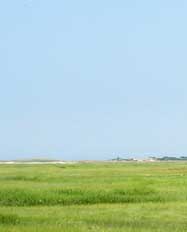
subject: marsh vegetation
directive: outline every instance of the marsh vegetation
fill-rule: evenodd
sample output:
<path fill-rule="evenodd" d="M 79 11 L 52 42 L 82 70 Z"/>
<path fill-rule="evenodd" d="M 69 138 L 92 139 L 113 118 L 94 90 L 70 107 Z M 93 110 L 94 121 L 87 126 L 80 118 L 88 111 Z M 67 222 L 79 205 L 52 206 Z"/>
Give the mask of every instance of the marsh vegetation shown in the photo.
<path fill-rule="evenodd" d="M 186 214 L 187 210 L 187 163 L 183 162 L 141 163 L 135 163 L 98 163 L 67 165 L 0 165 L 0 231 L 4 232 L 41 231 L 65 231 L 69 232 L 88 231 L 125 231 L 129 232 L 158 231 L 187 231 L 187 218 Z"/>

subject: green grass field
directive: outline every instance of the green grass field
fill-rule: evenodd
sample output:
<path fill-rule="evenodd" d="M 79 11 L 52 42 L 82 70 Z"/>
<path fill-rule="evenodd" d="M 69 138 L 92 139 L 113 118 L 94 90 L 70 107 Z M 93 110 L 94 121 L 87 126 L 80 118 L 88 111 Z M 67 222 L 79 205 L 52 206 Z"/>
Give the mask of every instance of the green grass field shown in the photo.
<path fill-rule="evenodd" d="M 183 162 L 165 162 L 161 163 L 108 163 L 86 164 L 64 165 L 0 165 L 0 231 L 3 232 L 36 232 L 53 232 L 62 231 L 73 232 L 88 231 L 143 232 L 160 231 L 167 232 L 171 231 L 176 232 L 180 232 L 187 231 L 187 163 Z"/>

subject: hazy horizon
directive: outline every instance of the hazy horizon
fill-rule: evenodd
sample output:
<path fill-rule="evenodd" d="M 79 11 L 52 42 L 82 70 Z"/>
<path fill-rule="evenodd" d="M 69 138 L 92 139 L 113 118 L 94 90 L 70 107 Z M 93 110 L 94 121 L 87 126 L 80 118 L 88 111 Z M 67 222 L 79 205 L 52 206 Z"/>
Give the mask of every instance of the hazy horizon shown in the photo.
<path fill-rule="evenodd" d="M 145 0 L 139 1 L 135 0 L 127 1 L 120 0 L 112 1 L 103 0 L 87 1 L 83 0 L 77 1 L 22 0 L 16 1 L 9 0 L 0 2 L 0 47 L 1 51 L 0 56 L 1 67 L 0 72 L 0 99 L 1 103 L 0 124 L 0 159 L 15 159 L 30 158 L 34 156 L 70 160 L 93 159 L 110 159 L 118 155 L 133 154 L 142 157 L 149 155 L 166 155 L 171 156 L 177 154 L 183 155 L 187 154 L 186 138 L 187 134 L 187 103 L 187 71 L 186 67 L 187 45 L 187 33 L 185 29 L 187 21 L 187 2 L 181 0 L 175 1 L 164 0 L 152 1 Z"/>
<path fill-rule="evenodd" d="M 180 157 L 187 157 L 187 155 L 173 154 L 168 155 L 166 154 L 155 155 L 155 154 L 144 155 L 138 154 L 140 155 L 130 155 L 116 154 L 112 156 L 110 155 L 105 157 L 99 156 L 101 157 L 97 159 L 89 158 L 90 157 L 83 159 L 63 159 L 62 156 L 58 158 L 59 157 L 51 156 L 30 156 L 32 157 L 27 156 L 20 158 L 18 157 L 14 159 L 9 158 L 9 159 L 4 158 L 0 159 L 0 161 L 12 161 L 35 160 L 52 160 L 69 161 L 86 161 L 84 160 L 93 161 L 105 161 L 119 158 L 122 159 L 141 159 L 139 160 L 148 159 L 153 157 L 157 158 L 170 157 L 182 158 Z"/>

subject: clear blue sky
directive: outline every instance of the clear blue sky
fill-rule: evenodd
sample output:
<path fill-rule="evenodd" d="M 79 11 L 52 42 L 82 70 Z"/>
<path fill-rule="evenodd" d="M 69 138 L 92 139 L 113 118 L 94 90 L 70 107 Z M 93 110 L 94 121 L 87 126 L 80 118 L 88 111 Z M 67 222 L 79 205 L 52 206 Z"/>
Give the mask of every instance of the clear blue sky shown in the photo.
<path fill-rule="evenodd" d="M 0 2 L 0 126 L 0 159 L 7 159 L 29 157 L 47 157 L 67 159 L 104 159 L 111 158 L 119 154 L 140 156 L 165 154 L 170 155 L 178 154 L 187 155 L 187 33 L 186 29 L 187 21 L 187 0 L 159 0 L 155 1 L 145 0 L 96 0 L 92 1 L 84 0 L 77 1 L 73 0 L 7 0 Z"/>

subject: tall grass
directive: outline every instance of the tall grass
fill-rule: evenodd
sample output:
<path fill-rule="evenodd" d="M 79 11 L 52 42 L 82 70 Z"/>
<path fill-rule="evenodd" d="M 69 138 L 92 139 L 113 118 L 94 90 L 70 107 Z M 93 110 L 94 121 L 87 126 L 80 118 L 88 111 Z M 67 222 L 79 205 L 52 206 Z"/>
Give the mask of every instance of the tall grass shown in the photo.
<path fill-rule="evenodd" d="M 125 231 L 129 232 L 146 231 L 175 231 L 177 232 L 186 231 L 187 225 L 186 221 L 187 201 L 187 163 L 179 162 L 181 163 L 151 163 L 147 164 L 127 163 L 86 164 L 68 165 L 10 165 L 0 166 L 0 231 L 4 232 L 41 231 L 65 231 L 69 232 L 90 231 Z"/>
<path fill-rule="evenodd" d="M 7 225 L 14 225 L 19 223 L 20 221 L 19 217 L 15 214 L 0 214 L 0 224 Z"/>
<path fill-rule="evenodd" d="M 50 165 L 32 166 L 0 166 L 0 206 L 21 206 L 52 205 L 63 205 L 107 203 L 126 203 L 161 202 L 182 201 L 186 201 L 187 197 L 187 190 L 185 187 L 187 180 L 186 176 L 187 172 L 187 166 L 183 163 L 172 164 L 168 163 L 168 164 L 114 164 L 104 164 L 106 165 L 97 164 L 66 166 L 62 165 L 54 166 Z"/>

